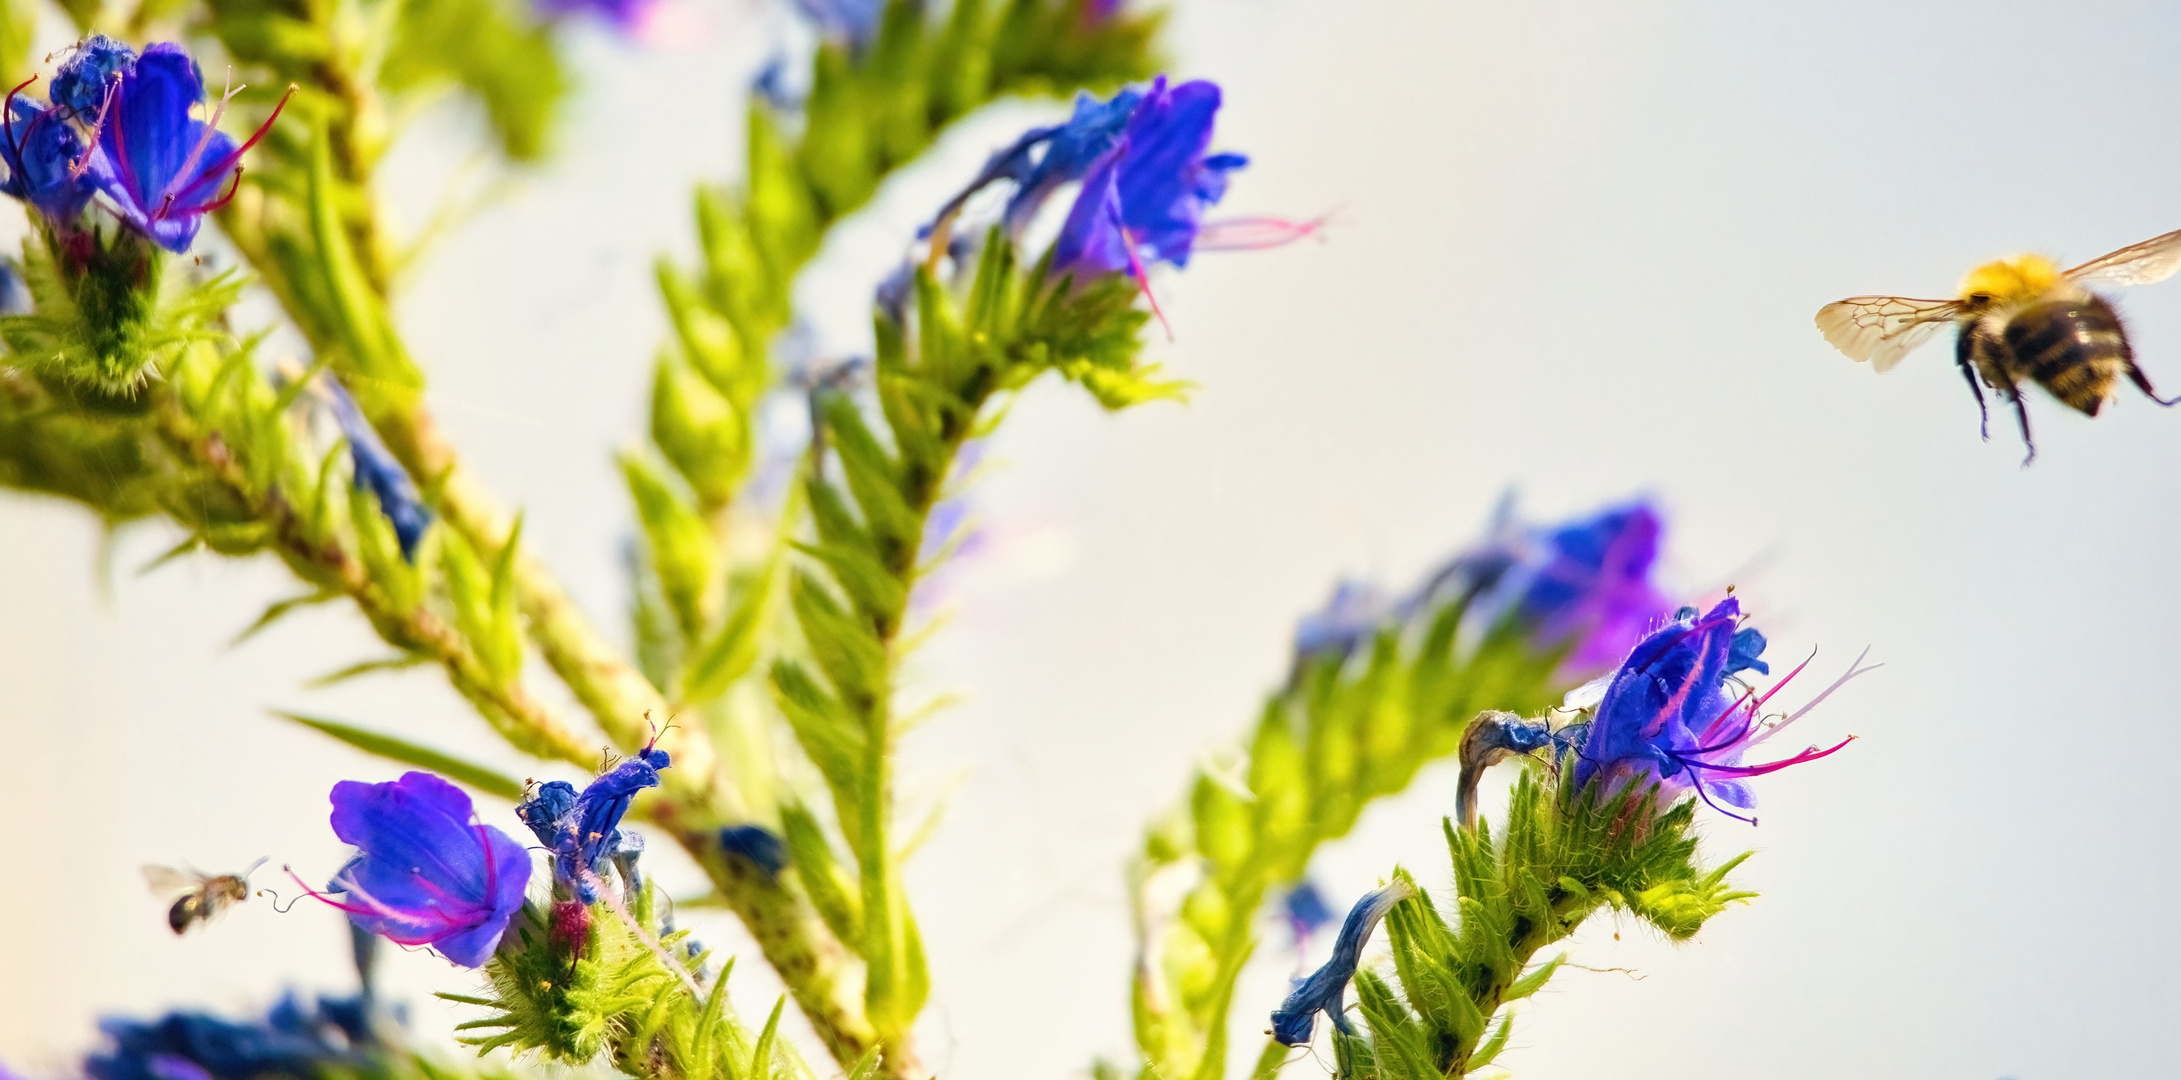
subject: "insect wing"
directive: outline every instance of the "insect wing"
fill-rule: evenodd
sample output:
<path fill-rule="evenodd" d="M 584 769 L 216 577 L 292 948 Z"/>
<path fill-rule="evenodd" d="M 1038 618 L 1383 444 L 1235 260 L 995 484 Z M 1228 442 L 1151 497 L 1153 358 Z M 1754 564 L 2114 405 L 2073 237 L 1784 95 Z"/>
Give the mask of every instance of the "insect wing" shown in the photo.
<path fill-rule="evenodd" d="M 1879 296 L 1861 296 L 1838 301 L 1822 307 L 1814 321 L 1826 340 L 1854 361 L 1871 363 L 1876 371 L 1885 373 L 1934 333 L 1961 313 L 1958 302 Z"/>
<path fill-rule="evenodd" d="M 2099 282 L 2120 285 L 2150 284 L 2165 280 L 2181 268 L 2181 229 L 2123 248 L 2066 271 L 2067 278 L 2080 283 Z"/>
<path fill-rule="evenodd" d="M 147 864 L 142 867 L 142 873 L 147 885 L 154 894 L 164 897 L 197 889 L 207 880 L 204 875 L 166 866 Z"/>

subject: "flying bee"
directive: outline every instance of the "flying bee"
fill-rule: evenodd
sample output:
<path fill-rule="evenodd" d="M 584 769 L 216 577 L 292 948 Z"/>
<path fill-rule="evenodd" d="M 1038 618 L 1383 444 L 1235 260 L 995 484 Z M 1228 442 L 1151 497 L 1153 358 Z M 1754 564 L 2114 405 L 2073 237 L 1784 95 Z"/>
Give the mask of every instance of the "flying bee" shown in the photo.
<path fill-rule="evenodd" d="M 181 935 L 197 924 L 209 922 L 248 897 L 247 877 L 267 860 L 261 859 L 239 875 L 207 875 L 199 872 L 157 865 L 144 865 L 142 872 L 152 892 L 161 897 L 176 896 L 168 912 L 168 924 L 175 934 Z"/>
<path fill-rule="evenodd" d="M 2037 383 L 2062 402 L 2092 417 L 2116 391 L 2116 381 L 2123 375 L 2152 400 L 2169 407 L 2181 399 L 2161 399 L 2137 364 L 2122 323 L 2111 304 L 2088 287 L 2094 284 L 2133 285 L 2163 281 L 2181 268 L 2181 230 L 2124 248 L 2064 271 L 2044 256 L 2029 254 L 1987 263 L 1964 278 L 1956 300 L 1927 300 L 1882 296 L 1853 297 L 1823 306 L 1815 323 L 1828 341 L 1850 358 L 1885 373 L 1947 323 L 1959 325 L 1955 360 L 1979 405 L 1981 431 L 1988 440 L 1988 413 L 1979 380 L 2014 406 L 2030 462 L 2036 454 L 2020 386 L 2027 381 Z"/>

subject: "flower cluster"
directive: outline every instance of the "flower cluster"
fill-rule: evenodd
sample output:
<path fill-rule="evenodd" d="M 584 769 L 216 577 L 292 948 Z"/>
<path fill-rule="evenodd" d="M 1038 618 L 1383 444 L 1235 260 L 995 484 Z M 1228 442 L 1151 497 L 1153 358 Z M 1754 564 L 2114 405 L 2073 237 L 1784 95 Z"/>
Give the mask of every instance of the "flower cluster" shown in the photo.
<path fill-rule="evenodd" d="M 403 946 L 431 946 L 453 963 L 472 968 L 483 965 L 521 905 L 532 869 L 526 849 L 502 831 L 477 821 L 469 796 L 450 782 L 429 773 L 411 772 L 392 782 L 373 784 L 345 780 L 332 788 L 332 826 L 337 836 L 360 850 L 317 897 L 349 914 L 353 923 Z"/>
<path fill-rule="evenodd" d="M 23 94 L 27 81 L 8 95 L 5 146 L 0 148 L 7 174 L 0 191 L 26 202 L 56 228 L 74 229 L 77 217 L 95 194 L 116 218 L 170 252 L 187 252 L 205 216 L 231 201 L 240 182 L 242 155 L 264 136 L 287 102 L 285 94 L 263 125 L 240 146 L 216 128 L 228 102 L 240 88 L 223 95 L 203 121 L 191 113 L 206 102 L 202 77 L 195 62 L 180 45 L 158 42 L 137 53 L 110 38 L 95 36 L 78 47 L 56 74 L 50 104 Z"/>
<path fill-rule="evenodd" d="M 194 1011 L 176 1011 L 150 1021 L 109 1018 L 98 1025 L 112 1045 L 85 1058 L 83 1072 L 91 1080 L 254 1080 L 265 1077 L 302 1077 L 322 1075 L 327 1071 L 352 1072 L 365 1060 L 359 1050 L 374 1041 L 362 998 L 320 998 L 313 1007 L 290 995 L 284 997 L 259 1021 L 237 1022 Z"/>
<path fill-rule="evenodd" d="M 1672 622 L 1642 638 L 1610 678 L 1592 716 L 1574 767 L 1575 783 L 1604 782 L 1614 792 L 1631 781 L 1656 784 L 1662 801 L 1693 791 L 1709 805 L 1741 820 L 1756 821 L 1726 808 L 1753 809 L 1755 799 L 1743 780 L 1829 755 L 1846 746 L 1853 736 L 1827 748 L 1812 747 L 1784 759 L 1756 765 L 1742 764 L 1744 754 L 1779 733 L 1852 678 L 1867 671 L 1859 658 L 1846 674 L 1799 710 L 1768 723 L 1763 720 L 1762 706 L 1808 665 L 1807 660 L 1760 695 L 1752 686 L 1731 697 L 1728 690 L 1742 671 L 1769 672 L 1760 657 L 1767 643 L 1757 629 L 1744 626 L 1738 600 L 1730 596 L 1699 617 L 1695 608 L 1684 608 Z"/>
<path fill-rule="evenodd" d="M 1572 679 L 1598 671 L 1619 660 L 1645 631 L 1672 609 L 1651 579 L 1664 527 L 1656 508 L 1639 500 L 1549 527 L 1522 526 L 1503 511 L 1486 540 L 1446 561 L 1406 595 L 1390 595 L 1367 582 L 1341 581 L 1324 607 L 1299 621 L 1294 641 L 1297 668 L 1324 656 L 1345 659 L 1372 635 L 1442 603 L 1461 602 L 1485 625 L 1510 625 L 1540 650 L 1567 649 L 1560 675 Z"/>

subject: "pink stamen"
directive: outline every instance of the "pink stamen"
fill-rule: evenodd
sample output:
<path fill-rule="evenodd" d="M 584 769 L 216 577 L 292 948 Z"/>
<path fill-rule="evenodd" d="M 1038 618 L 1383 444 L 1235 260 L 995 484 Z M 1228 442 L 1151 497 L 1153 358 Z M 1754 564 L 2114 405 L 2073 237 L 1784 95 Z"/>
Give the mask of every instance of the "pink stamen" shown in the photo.
<path fill-rule="evenodd" d="M 1832 694 L 1854 678 L 1883 666 L 1882 664 L 1866 667 L 1860 666 L 1870 650 L 1866 648 L 1851 665 L 1849 670 L 1798 710 L 1749 741 L 1749 747 L 1760 744 L 1805 715 Z"/>
<path fill-rule="evenodd" d="M 1173 331 L 1149 285 L 1148 276 L 1138 254 L 1136 242 L 1128 229 L 1116 220 L 1116 226 L 1121 235 L 1133 274 L 1139 284 L 1140 290 L 1148 301 L 1154 315 L 1164 330 L 1170 343 L 1176 339 Z M 1114 217 L 1118 218 L 1118 208 Z"/>
<path fill-rule="evenodd" d="M 188 196 L 205 184 L 215 182 L 249 150 L 257 144 L 268 132 L 298 88 L 292 83 L 265 122 L 240 146 L 200 172 L 195 178 L 175 191 L 177 195 Z M 177 179 L 186 176 L 186 172 L 178 172 Z M 242 88 L 237 88 L 233 93 L 239 93 Z"/>
<path fill-rule="evenodd" d="M 1733 766 L 1717 765 L 1691 760 L 1682 761 L 1688 767 L 1731 776 L 1758 776 L 1827 756 L 1843 748 L 1858 737 L 1851 735 L 1833 747 L 1822 749 L 1814 746 L 1790 758 L 1757 766 Z"/>
<path fill-rule="evenodd" d="M 93 154 L 96 150 L 107 114 L 114 101 L 120 81 L 118 77 L 108 85 L 97 114 L 84 153 L 80 159 L 69 166 L 69 175 L 72 180 L 79 179 L 88 168 Z"/>
<path fill-rule="evenodd" d="M 1330 221 L 1331 215 L 1327 214 L 1311 220 L 1299 222 L 1275 216 L 1248 216 L 1207 222 L 1202 224 L 1192 244 L 1196 251 L 1241 251 L 1262 250 L 1285 245 L 1316 233 Z"/>
<path fill-rule="evenodd" d="M 12 88 L 6 97 L 4 105 L 0 105 L 0 124 L 4 124 L 7 135 L 11 157 L 9 164 L 11 171 L 21 171 L 21 153 L 20 144 L 14 133 L 13 122 L 13 102 L 22 91 L 40 78 L 34 74 L 29 78 Z"/>

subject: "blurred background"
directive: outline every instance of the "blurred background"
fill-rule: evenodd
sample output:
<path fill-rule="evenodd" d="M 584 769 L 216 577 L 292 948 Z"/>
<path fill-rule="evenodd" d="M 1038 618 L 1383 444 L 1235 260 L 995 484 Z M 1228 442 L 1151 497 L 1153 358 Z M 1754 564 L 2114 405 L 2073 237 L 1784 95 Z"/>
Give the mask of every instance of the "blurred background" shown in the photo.
<path fill-rule="evenodd" d="M 1814 689 L 1868 645 L 1884 664 L 1804 721 L 1809 740 L 1860 734 L 1847 752 L 1762 780 L 1760 829 L 1707 814 L 1711 855 L 1758 849 L 1737 880 L 1764 894 L 1683 947 L 1601 917 L 1574 944 L 1572 969 L 1521 1010 L 1507 1064 L 1520 1075 L 2137 1077 L 2181 1071 L 2181 933 L 2163 908 L 2181 883 L 2181 792 L 2163 766 L 2181 747 L 2170 698 L 2180 632 L 2181 420 L 2134 395 L 2092 422 L 2035 395 L 2040 460 L 2027 470 L 2004 412 L 1988 445 L 1943 343 L 1881 380 L 1830 349 L 1809 322 L 1821 303 L 1857 292 L 1943 297 L 1974 263 L 2023 249 L 2077 261 L 2181 226 L 2181 97 L 2172 92 L 2181 13 L 2158 3 L 1337 3 L 1330 0 L 1180 0 L 1173 9 L 1174 71 L 1225 85 L 1219 144 L 1252 155 L 1223 210 L 1335 218 L 1319 244 L 1202 258 L 1155 281 L 1175 336 L 1153 350 L 1201 389 L 1192 403 L 1108 416 L 1057 384 L 1033 387 L 988 453 L 999 466 L 974 494 L 990 543 L 954 577 L 951 622 L 916 661 L 918 691 L 967 695 L 908 739 L 902 779 L 914 807 L 945 805 L 943 827 L 910 866 L 936 985 L 924 1045 L 940 1076 L 976 1080 L 1079 1076 L 1096 1054 L 1127 1058 L 1129 935 L 1120 869 L 1147 818 L 1173 804 L 1193 763 L 1232 745 L 1285 667 L 1291 625 L 1345 574 L 1402 584 L 1476 532 L 1507 489 L 1538 519 L 1648 492 L 1670 512 L 1666 581 L 1687 595 L 1736 583 L 1779 660 L 1818 650 Z M 436 674 L 420 670 L 309 692 L 304 680 L 384 651 L 343 606 L 309 610 L 236 649 L 224 644 L 295 583 L 275 563 L 195 557 L 138 575 L 174 538 L 154 524 L 111 540 L 75 506 L 0 495 L 0 804 L 12 874 L 0 897 L 0 1060 L 36 1075 L 86 1048 L 100 1013 L 262 1008 L 283 986 L 345 991 L 351 979 L 338 913 L 252 901 L 206 932 L 175 940 L 137 871 L 147 861 L 228 872 L 270 855 L 257 883 L 289 891 L 278 866 L 323 879 L 344 856 L 324 821 L 330 783 L 400 771 L 265 715 L 278 706 L 360 721 L 546 780 L 498 744 Z M 744 0 L 691 0 L 679 40 L 642 46 L 578 30 L 579 91 L 557 163 L 529 175 L 440 249 L 400 309 L 441 417 L 595 617 L 622 625 L 620 547 L 632 520 L 608 452 L 639 432 L 650 356 L 666 330 L 649 271 L 655 254 L 692 255 L 689 187 L 735 167 L 743 87 L 785 32 L 785 15 Z M 998 144 L 1063 107 L 1022 102 L 968 123 L 845 228 L 803 284 L 817 342 L 834 355 L 862 348 L 868 291 L 928 212 Z M 1452 769 L 1434 769 L 1321 857 L 1317 879 L 1341 906 L 1400 862 L 1443 890 Z M 392 199 L 417 222 L 476 134 L 473 116 L 427 115 L 400 149 Z M 2168 394 L 2181 389 L 2181 281 L 2121 296 L 2142 365 Z M 473 980 L 430 955 L 393 953 L 384 974 L 429 1040 L 463 1017 L 428 994 Z M 1236 1032 L 1254 1039 L 1300 959 L 1272 923 L 1238 998 Z M 778 984 L 746 962 L 733 983 L 745 1016 L 768 1012 Z M 745 951 L 731 919 L 695 918 L 708 943 Z"/>

